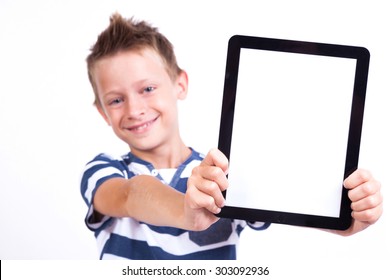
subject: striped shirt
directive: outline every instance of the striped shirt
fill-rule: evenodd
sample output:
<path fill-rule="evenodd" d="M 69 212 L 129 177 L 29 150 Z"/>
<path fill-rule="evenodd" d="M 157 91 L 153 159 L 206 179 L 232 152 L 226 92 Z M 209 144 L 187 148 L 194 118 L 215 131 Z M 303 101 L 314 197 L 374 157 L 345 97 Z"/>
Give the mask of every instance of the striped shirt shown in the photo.
<path fill-rule="evenodd" d="M 266 223 L 259 223 L 251 224 L 241 220 L 221 219 L 204 231 L 189 231 L 171 227 L 153 226 L 128 217 L 120 218 L 105 216 L 97 222 L 94 218 L 93 198 L 99 186 L 109 179 L 118 177 L 128 179 L 137 175 L 147 175 L 154 176 L 166 184 L 185 194 L 187 184 L 187 180 L 193 168 L 199 165 L 204 156 L 193 150 L 190 157 L 168 176 L 164 176 L 165 172 L 160 172 L 154 168 L 152 164 L 134 156 L 131 152 L 119 158 L 114 158 L 105 154 L 100 154 L 86 165 L 81 181 L 81 193 L 88 207 L 85 222 L 88 228 L 93 231 L 97 240 L 98 249 L 100 254 L 100 259 L 221 259 L 236 259 L 236 246 L 241 232 L 246 225 L 256 229 L 265 229 L 270 225 Z"/>

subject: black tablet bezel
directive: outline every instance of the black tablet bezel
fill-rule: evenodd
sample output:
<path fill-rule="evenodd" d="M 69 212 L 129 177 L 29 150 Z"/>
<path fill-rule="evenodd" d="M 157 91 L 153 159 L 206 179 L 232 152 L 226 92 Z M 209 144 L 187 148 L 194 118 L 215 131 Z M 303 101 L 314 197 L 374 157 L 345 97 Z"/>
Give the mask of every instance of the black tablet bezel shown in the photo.
<path fill-rule="evenodd" d="M 362 47 L 289 40 L 238 35 L 235 35 L 229 39 L 228 47 L 222 107 L 221 114 L 218 148 L 230 159 L 230 155 L 238 75 L 240 56 L 240 50 L 244 48 L 282 52 L 314 55 L 356 59 L 356 67 L 349 127 L 347 149 L 345 159 L 344 179 L 357 169 L 358 163 L 367 83 L 370 54 L 366 48 Z M 239 219 L 250 221 L 256 221 L 322 228 L 344 230 L 349 228 L 352 219 L 351 214 L 350 201 L 347 191 L 344 187 L 342 192 L 339 217 L 329 217 L 260 209 L 254 209 L 237 207 L 228 205 L 222 208 L 219 217 Z M 227 189 L 224 193 L 226 198 Z"/>

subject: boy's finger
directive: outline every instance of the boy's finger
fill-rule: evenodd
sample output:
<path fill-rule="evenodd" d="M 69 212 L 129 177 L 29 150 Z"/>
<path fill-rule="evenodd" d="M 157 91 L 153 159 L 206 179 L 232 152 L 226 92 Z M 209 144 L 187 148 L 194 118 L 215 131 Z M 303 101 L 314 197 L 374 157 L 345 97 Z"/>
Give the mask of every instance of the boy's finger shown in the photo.
<path fill-rule="evenodd" d="M 352 189 L 367 182 L 372 179 L 372 177 L 371 173 L 366 170 L 360 169 L 358 169 L 354 172 L 344 180 L 344 186 L 348 189 Z"/>
<path fill-rule="evenodd" d="M 352 214 L 353 218 L 358 221 L 367 223 L 372 224 L 373 224 L 378 221 L 383 212 L 383 208 L 382 204 L 381 204 L 374 208 L 368 209 L 367 209 L 363 211 L 353 211 Z"/>
<path fill-rule="evenodd" d="M 220 178 L 215 178 L 215 180 L 211 180 L 204 177 L 202 179 L 194 180 L 191 176 L 188 180 L 188 189 L 193 188 L 197 191 L 209 196 L 213 198 L 216 204 L 220 207 L 224 207 L 225 200 L 222 194 L 222 191 L 226 190 L 227 186 L 227 179 L 220 169 L 218 170 L 221 174 Z M 216 168 L 214 167 L 203 167 L 205 169 Z M 196 196 L 195 190 L 192 190 L 192 194 Z M 203 169 L 202 166 L 198 168 Z M 204 174 L 207 171 L 203 171 Z M 201 175 L 208 176 L 203 174 Z"/>
<path fill-rule="evenodd" d="M 228 181 L 226 176 L 222 169 L 214 166 L 199 166 L 198 172 L 201 172 L 201 177 L 207 181 L 214 182 L 219 191 L 223 191 L 227 189 L 228 185 Z M 207 184 L 199 184 L 199 186 L 202 190 L 204 186 L 210 186 Z M 211 193 L 207 191 L 206 191 L 204 192 Z"/>
<path fill-rule="evenodd" d="M 360 186 L 355 187 L 348 191 L 348 195 L 352 202 L 355 202 L 363 199 L 367 197 L 372 196 L 376 194 L 380 194 L 380 184 L 379 182 L 375 180 L 371 180 L 371 181 L 366 182 L 359 185 Z"/>
<path fill-rule="evenodd" d="M 216 166 L 222 169 L 225 174 L 229 173 L 228 172 L 228 160 L 224 154 L 219 150 L 215 148 L 213 150 L 212 148 L 203 160 L 200 165 L 212 166 Z"/>
<path fill-rule="evenodd" d="M 373 209 L 381 205 L 383 201 L 383 197 L 382 197 L 381 193 L 377 193 L 374 195 L 368 196 L 364 198 L 354 202 L 352 202 L 351 207 L 353 211 L 359 212 L 364 211 L 368 209 Z"/>
<path fill-rule="evenodd" d="M 189 193 L 190 197 L 190 207 L 194 209 L 198 209 L 205 208 L 209 211 L 215 214 L 217 214 L 222 210 L 216 204 L 215 199 L 211 196 L 198 190 L 195 186 L 187 191 L 191 192 Z"/>

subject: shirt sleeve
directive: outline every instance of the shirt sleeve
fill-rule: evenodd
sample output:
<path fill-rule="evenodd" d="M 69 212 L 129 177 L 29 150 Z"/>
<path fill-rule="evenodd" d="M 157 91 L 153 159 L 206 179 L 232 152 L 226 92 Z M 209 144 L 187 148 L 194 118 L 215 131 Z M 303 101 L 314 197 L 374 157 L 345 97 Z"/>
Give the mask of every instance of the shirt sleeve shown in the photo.
<path fill-rule="evenodd" d="M 112 217 L 106 216 L 99 220 L 94 219 L 94 214 L 93 199 L 97 190 L 103 183 L 109 179 L 114 178 L 126 178 L 126 172 L 123 163 L 104 154 L 100 154 L 91 161 L 86 165 L 81 179 L 81 193 L 84 200 L 88 207 L 88 210 L 85 218 L 85 222 L 88 228 L 93 231 L 99 231 L 109 225 Z"/>

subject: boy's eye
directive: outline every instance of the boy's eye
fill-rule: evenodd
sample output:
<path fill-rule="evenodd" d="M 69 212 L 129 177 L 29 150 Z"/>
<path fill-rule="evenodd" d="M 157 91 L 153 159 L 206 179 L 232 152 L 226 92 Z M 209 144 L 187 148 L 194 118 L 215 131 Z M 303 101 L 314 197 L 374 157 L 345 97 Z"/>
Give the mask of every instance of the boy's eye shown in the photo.
<path fill-rule="evenodd" d="M 151 86 L 147 86 L 149 87 L 145 87 L 143 91 L 145 93 L 149 93 L 154 91 L 155 87 Z"/>
<path fill-rule="evenodd" d="M 116 105 L 121 103 L 122 101 L 123 103 L 123 99 L 121 98 L 116 98 L 112 100 L 109 102 L 109 105 Z"/>

